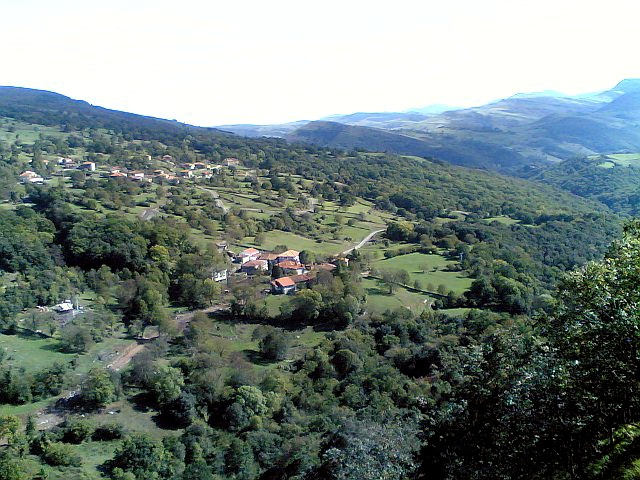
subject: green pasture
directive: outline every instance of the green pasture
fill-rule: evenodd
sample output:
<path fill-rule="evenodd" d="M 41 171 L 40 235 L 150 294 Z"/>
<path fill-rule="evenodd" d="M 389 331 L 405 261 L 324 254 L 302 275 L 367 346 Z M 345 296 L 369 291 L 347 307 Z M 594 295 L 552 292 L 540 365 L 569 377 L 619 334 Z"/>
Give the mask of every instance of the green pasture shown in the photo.
<path fill-rule="evenodd" d="M 387 310 L 393 310 L 401 308 L 407 308 L 416 313 L 422 312 L 430 304 L 433 299 L 427 295 L 408 291 L 407 289 L 400 287 L 392 294 L 388 294 L 388 288 L 377 280 L 369 278 L 362 279 L 363 288 L 367 296 L 366 305 L 366 310 L 373 313 L 381 313 Z"/>
<path fill-rule="evenodd" d="M 54 339 L 19 334 L 13 335 L 0 334 L 0 348 L 6 352 L 3 362 L 3 366 L 10 366 L 16 368 L 23 368 L 28 372 L 41 370 L 57 362 L 66 363 L 72 360 L 75 355 L 62 353 L 59 350 L 59 342 Z"/>
<path fill-rule="evenodd" d="M 598 164 L 598 167 L 607 169 L 617 167 L 640 167 L 640 153 L 622 153 L 620 154 L 610 154 L 605 157 L 606 160 L 602 163 Z"/>
<path fill-rule="evenodd" d="M 456 262 L 447 259 L 440 255 L 432 254 L 413 253 L 405 255 L 401 255 L 388 259 L 377 260 L 373 264 L 377 270 L 406 270 L 410 276 L 411 286 L 416 280 L 421 283 L 422 289 L 426 289 L 428 284 L 432 284 L 436 288 L 441 284 L 445 285 L 448 290 L 452 290 L 457 293 L 462 293 L 470 288 L 472 280 L 459 272 L 446 271 L 445 269 L 450 266 L 455 265 Z"/>
<path fill-rule="evenodd" d="M 317 241 L 303 237 L 294 233 L 276 230 L 265 233 L 265 239 L 263 243 L 255 246 L 254 237 L 246 237 L 239 242 L 242 246 L 246 245 L 254 247 L 264 251 L 269 251 L 274 249 L 278 245 L 286 245 L 289 249 L 293 249 L 298 251 L 307 250 L 322 255 L 334 255 L 348 248 L 352 244 L 349 242 L 328 240 L 330 241 Z"/>

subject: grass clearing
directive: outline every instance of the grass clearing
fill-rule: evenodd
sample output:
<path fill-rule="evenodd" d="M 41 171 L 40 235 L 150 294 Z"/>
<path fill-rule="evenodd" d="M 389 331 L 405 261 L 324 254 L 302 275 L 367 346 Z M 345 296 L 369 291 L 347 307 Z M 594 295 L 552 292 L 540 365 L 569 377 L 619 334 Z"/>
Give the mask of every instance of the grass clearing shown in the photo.
<path fill-rule="evenodd" d="M 633 167 L 640 168 L 640 153 L 625 153 L 623 154 L 611 154 L 606 156 L 604 162 L 598 164 L 598 167 L 608 169 L 618 167 Z"/>
<path fill-rule="evenodd" d="M 426 289 L 428 284 L 432 284 L 436 288 L 442 283 L 448 290 L 452 290 L 457 293 L 462 293 L 470 288 L 472 280 L 459 272 L 451 271 L 447 271 L 446 269 L 457 264 L 455 261 L 449 260 L 440 255 L 432 254 L 412 253 L 405 255 L 401 255 L 387 259 L 379 260 L 373 263 L 376 269 L 381 270 L 406 270 L 410 276 L 410 280 L 412 284 L 417 281 L 421 284 L 422 289 Z"/>
<path fill-rule="evenodd" d="M 388 294 L 388 289 L 377 280 L 369 278 L 365 278 L 362 282 L 363 287 L 367 297 L 367 310 L 376 313 L 381 313 L 387 310 L 395 310 L 401 308 L 407 308 L 416 313 L 422 312 L 430 303 L 432 298 L 426 295 L 408 291 L 407 289 L 400 287 L 392 294 Z"/>
<path fill-rule="evenodd" d="M 23 368 L 28 372 L 38 371 L 50 366 L 57 362 L 67 363 L 74 358 L 75 354 L 66 354 L 59 351 L 59 343 L 56 339 L 44 338 L 20 334 L 12 335 L 0 334 L 0 348 L 4 349 L 7 354 L 2 364 L 6 367 Z"/>
<path fill-rule="evenodd" d="M 471 311 L 476 309 L 470 308 L 453 308 L 451 309 L 442 309 L 437 312 L 442 313 L 448 316 L 453 317 L 463 318 Z"/>
<path fill-rule="evenodd" d="M 334 255 L 350 246 L 350 242 L 340 241 L 318 241 L 303 237 L 294 233 L 276 230 L 265 233 L 265 239 L 263 243 L 255 246 L 254 237 L 245 237 L 241 242 L 240 246 L 248 245 L 263 250 L 272 250 L 278 245 L 286 245 L 289 249 L 293 249 L 299 251 L 308 250 L 321 255 Z"/>
<path fill-rule="evenodd" d="M 517 220 L 507 216 L 497 216 L 495 217 L 491 217 L 483 219 L 484 222 L 490 223 L 495 221 L 501 224 L 509 226 L 510 225 L 519 224 L 521 220 Z"/>

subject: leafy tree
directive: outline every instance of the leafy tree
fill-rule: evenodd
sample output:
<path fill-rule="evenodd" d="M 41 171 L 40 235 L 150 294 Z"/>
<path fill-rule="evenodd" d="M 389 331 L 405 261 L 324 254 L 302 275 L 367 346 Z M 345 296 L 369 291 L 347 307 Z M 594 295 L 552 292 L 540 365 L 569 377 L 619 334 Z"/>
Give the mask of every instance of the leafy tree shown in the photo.
<path fill-rule="evenodd" d="M 0 480 L 27 480 L 29 477 L 26 472 L 25 466 L 22 461 L 11 457 L 11 454 L 7 452 L 2 452 L 0 455 Z"/>
<path fill-rule="evenodd" d="M 109 462 L 112 471 L 118 468 L 124 473 L 130 473 L 134 475 L 136 479 L 141 480 L 151 478 L 157 478 L 165 469 L 168 456 L 162 444 L 144 435 L 133 435 L 125 439 L 120 448 L 116 451 L 113 459 Z"/>
<path fill-rule="evenodd" d="M 181 371 L 176 368 L 168 366 L 160 366 L 153 375 L 150 381 L 150 387 L 153 392 L 155 397 L 160 405 L 168 403 L 180 397 L 181 389 L 184 385 L 184 379 Z"/>
<path fill-rule="evenodd" d="M 54 466 L 80 466 L 82 462 L 82 458 L 74 452 L 72 447 L 63 443 L 53 442 L 44 445 L 41 457 L 48 464 Z"/>
<path fill-rule="evenodd" d="M 78 325 L 74 323 L 69 323 L 60 332 L 63 351 L 80 353 L 85 352 L 93 345 L 94 341 L 89 330 L 86 327 Z"/>
<path fill-rule="evenodd" d="M 96 367 L 91 369 L 88 373 L 81 390 L 84 403 L 91 408 L 100 408 L 115 400 L 116 396 L 116 388 L 110 374 L 106 369 Z"/>
<path fill-rule="evenodd" d="M 291 341 L 289 335 L 285 332 L 283 330 L 274 328 L 260 339 L 259 346 L 260 352 L 263 357 L 269 360 L 275 360 L 279 361 L 285 359 L 287 355 Z"/>

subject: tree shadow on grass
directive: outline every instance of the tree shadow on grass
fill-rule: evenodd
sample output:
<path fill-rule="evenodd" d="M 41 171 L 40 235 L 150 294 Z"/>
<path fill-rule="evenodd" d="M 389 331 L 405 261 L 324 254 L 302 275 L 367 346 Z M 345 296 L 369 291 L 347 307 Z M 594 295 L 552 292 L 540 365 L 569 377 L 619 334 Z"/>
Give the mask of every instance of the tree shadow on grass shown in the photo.
<path fill-rule="evenodd" d="M 394 294 L 390 292 L 388 288 L 374 287 L 370 287 L 365 289 L 365 292 L 367 296 L 391 296 Z"/>
<path fill-rule="evenodd" d="M 264 358 L 260 353 L 254 350 L 245 349 L 242 352 L 248 360 L 252 363 L 256 365 L 264 366 L 268 366 L 276 364 L 280 361 L 274 360 Z"/>
<path fill-rule="evenodd" d="M 128 398 L 134 410 L 138 412 L 146 413 L 154 411 L 153 405 L 156 403 L 152 395 L 147 392 L 143 391 L 133 395 Z"/>

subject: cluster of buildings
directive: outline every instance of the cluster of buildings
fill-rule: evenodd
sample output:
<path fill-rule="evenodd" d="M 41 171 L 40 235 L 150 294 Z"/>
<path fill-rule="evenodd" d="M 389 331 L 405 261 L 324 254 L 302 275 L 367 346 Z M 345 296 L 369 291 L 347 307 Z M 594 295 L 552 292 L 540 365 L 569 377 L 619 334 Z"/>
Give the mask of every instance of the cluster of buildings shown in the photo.
<path fill-rule="evenodd" d="M 254 248 L 248 248 L 240 252 L 236 257 L 241 265 L 239 271 L 248 275 L 253 275 L 271 272 L 273 279 L 271 283 L 271 293 L 276 294 L 288 294 L 296 291 L 299 287 L 304 286 L 308 287 L 315 278 L 319 270 L 331 271 L 338 267 L 333 263 L 325 263 L 306 265 L 300 262 L 300 252 L 293 250 L 287 250 L 281 253 L 267 252 L 262 252 Z"/>
<path fill-rule="evenodd" d="M 135 170 L 129 171 L 123 167 L 115 166 L 108 168 L 107 178 L 127 178 L 134 181 L 151 183 L 156 179 L 174 184 L 180 183 L 181 179 L 196 178 L 203 178 L 207 179 L 211 178 L 216 174 L 220 174 L 224 167 L 234 168 L 240 166 L 240 161 L 236 158 L 225 158 L 220 165 L 201 162 L 187 163 L 180 164 L 181 169 L 174 173 L 163 169 L 157 169 L 150 172 L 149 171 Z M 88 161 L 79 163 L 75 160 L 65 157 L 59 157 L 56 162 L 64 169 L 75 169 L 88 172 L 95 172 L 97 168 L 96 162 Z M 28 170 L 19 175 L 22 183 L 44 183 L 44 178 L 35 172 Z M 173 158 L 169 155 L 164 155 L 161 159 L 166 162 L 173 164 Z M 150 155 L 147 159 L 151 160 Z"/>

